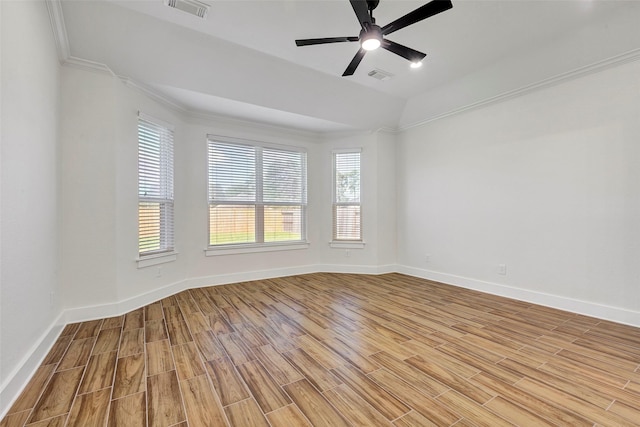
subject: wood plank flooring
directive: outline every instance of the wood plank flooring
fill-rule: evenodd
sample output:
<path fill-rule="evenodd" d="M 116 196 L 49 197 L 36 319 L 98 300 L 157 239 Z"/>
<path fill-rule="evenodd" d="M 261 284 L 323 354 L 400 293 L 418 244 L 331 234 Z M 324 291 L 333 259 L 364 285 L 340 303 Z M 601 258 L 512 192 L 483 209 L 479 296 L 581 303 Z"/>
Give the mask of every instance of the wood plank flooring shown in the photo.
<path fill-rule="evenodd" d="M 640 426 L 640 329 L 397 274 L 375 276 L 322 273 L 188 290 L 118 317 L 67 325 L 34 377 L 2 421 L 0 427 L 105 426 L 113 427 L 316 426 L 576 426 Z"/>

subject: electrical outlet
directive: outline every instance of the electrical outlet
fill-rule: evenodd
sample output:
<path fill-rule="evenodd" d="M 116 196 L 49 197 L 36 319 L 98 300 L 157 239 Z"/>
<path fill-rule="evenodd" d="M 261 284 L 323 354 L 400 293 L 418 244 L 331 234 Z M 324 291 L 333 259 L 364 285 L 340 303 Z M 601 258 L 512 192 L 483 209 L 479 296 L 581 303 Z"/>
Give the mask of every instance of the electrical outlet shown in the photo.
<path fill-rule="evenodd" d="M 162 267 L 161 266 L 157 267 L 157 268 L 155 277 L 158 278 L 162 276 Z"/>
<path fill-rule="evenodd" d="M 431 255 L 430 254 L 426 254 L 425 257 L 425 263 L 430 263 L 430 262 Z"/>
<path fill-rule="evenodd" d="M 50 307 L 53 307 L 55 304 L 55 292 L 53 291 L 51 292 L 50 293 Z"/>
<path fill-rule="evenodd" d="M 351 253 L 349 249 L 346 249 L 345 251 L 345 255 L 346 257 L 350 257 L 350 253 Z"/>
<path fill-rule="evenodd" d="M 506 275 L 507 273 L 507 269 L 506 264 L 499 264 L 498 267 L 498 274 L 501 275 Z"/>

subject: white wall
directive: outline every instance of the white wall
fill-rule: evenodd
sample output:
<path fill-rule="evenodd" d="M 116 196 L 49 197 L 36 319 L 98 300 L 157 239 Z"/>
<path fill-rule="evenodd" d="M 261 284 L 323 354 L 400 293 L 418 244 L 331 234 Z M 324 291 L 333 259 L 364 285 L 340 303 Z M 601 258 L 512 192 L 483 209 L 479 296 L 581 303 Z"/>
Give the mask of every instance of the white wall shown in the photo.
<path fill-rule="evenodd" d="M 62 273 L 67 320 L 71 321 L 108 315 L 134 308 L 185 288 L 257 278 L 322 270 L 377 272 L 380 265 L 389 266 L 395 262 L 395 174 L 394 135 L 374 133 L 348 137 L 321 138 L 314 134 L 212 117 L 194 117 L 150 98 L 134 87 L 109 74 L 70 67 L 62 67 L 62 104 L 61 209 Z M 282 145 L 303 147 L 308 153 L 308 238 L 310 245 L 306 249 L 226 255 L 206 256 L 208 211 L 207 192 L 207 133 Z M 137 116 L 138 110 L 175 125 L 175 228 L 177 261 L 144 268 L 137 267 Z M 331 152 L 333 148 L 361 147 L 363 151 L 363 200 L 365 249 L 351 249 L 348 258 L 345 251 L 328 248 L 331 237 Z"/>
<path fill-rule="evenodd" d="M 63 66 L 61 76 L 62 97 L 61 108 L 60 205 L 61 226 L 60 230 L 61 252 L 61 283 L 63 288 L 65 308 L 115 301 L 117 297 L 115 284 L 116 192 L 115 184 L 116 174 L 116 111 L 118 107 L 114 89 L 117 83 L 111 76 Z"/>
<path fill-rule="evenodd" d="M 321 184 L 318 188 L 318 198 L 322 201 L 319 219 L 314 226 L 320 229 L 319 252 L 319 262 L 323 264 L 323 268 L 329 271 L 355 271 L 365 273 L 389 272 L 395 261 L 395 135 L 382 132 L 373 132 L 364 134 L 341 137 L 326 138 L 320 148 L 318 161 L 323 172 Z M 332 236 L 332 150 L 358 148 L 362 149 L 361 156 L 361 188 L 362 236 L 365 244 L 363 249 L 332 248 L 329 246 Z"/>
<path fill-rule="evenodd" d="M 0 5 L 1 17 L 1 98 L 1 219 L 1 238 L 0 317 L 0 408 L 17 392 L 39 360 L 26 360 L 37 345 L 41 343 L 60 311 L 57 274 L 58 262 L 58 188 L 57 179 L 59 99 L 59 66 L 45 2 L 1 1 Z M 17 372 L 24 367 L 26 372 Z M 18 381 L 10 383 L 17 376 Z"/>
<path fill-rule="evenodd" d="M 67 320 L 71 321 L 108 315 L 136 307 L 190 286 L 200 286 L 246 279 L 313 271 L 327 249 L 331 234 L 330 228 L 331 208 L 331 150 L 314 134 L 212 117 L 195 118 L 150 98 L 134 87 L 109 74 L 64 66 L 62 70 L 62 105 L 61 208 L 62 272 Z M 206 192 L 207 172 L 207 133 L 305 148 L 308 153 L 308 229 L 309 249 L 215 256 L 206 257 L 208 205 Z M 175 226 L 177 261 L 144 268 L 137 267 L 137 116 L 138 110 L 175 125 Z M 371 158 L 366 175 L 375 179 L 377 166 L 375 136 L 367 136 L 371 141 Z M 371 211 L 370 227 L 374 231 L 377 193 L 373 184 L 367 193 Z M 366 260 L 356 259 L 338 263 L 378 265 L 373 245 Z M 340 140 L 333 145 L 342 147 L 354 143 Z M 392 207 L 385 205 L 387 211 L 396 213 Z"/>
<path fill-rule="evenodd" d="M 188 264 L 187 275 L 197 285 L 204 285 L 208 282 L 215 283 L 215 276 L 231 276 L 251 272 L 264 272 L 268 276 L 274 272 L 311 266 L 316 263 L 318 239 L 318 230 L 313 224 L 317 222 L 320 206 L 317 189 L 318 183 L 323 180 L 324 173 L 318 166 L 317 155 L 319 148 L 318 141 L 312 135 L 286 131 L 268 127 L 224 120 L 200 119 L 193 118 L 188 121 L 188 135 L 185 141 L 185 157 L 180 167 L 188 172 L 188 185 L 185 189 L 185 202 L 189 209 L 185 212 L 187 227 L 185 233 L 188 243 L 185 255 Z M 307 249 L 227 255 L 205 256 L 204 251 L 208 243 L 207 154 L 207 134 L 244 139 L 279 145 L 300 147 L 307 150 L 308 170 L 308 201 L 307 212 L 310 225 L 308 229 L 308 239 L 311 243 Z"/>
<path fill-rule="evenodd" d="M 115 190 L 116 206 L 113 219 L 115 223 L 114 266 L 115 277 L 112 285 L 116 290 L 117 300 L 122 301 L 157 290 L 175 283 L 183 281 L 186 277 L 186 263 L 184 251 L 189 245 L 184 231 L 189 220 L 189 206 L 184 194 L 190 184 L 187 180 L 189 169 L 185 164 L 187 145 L 187 135 L 181 114 L 173 111 L 124 84 L 118 79 L 113 78 L 116 96 L 117 114 L 116 119 L 117 133 L 114 143 L 115 175 L 110 177 L 113 181 Z M 138 136 L 137 131 L 139 111 L 166 122 L 174 125 L 174 181 L 175 199 L 174 210 L 176 221 L 175 228 L 176 250 L 180 252 L 176 261 L 146 268 L 139 269 L 136 260 L 138 256 Z"/>
<path fill-rule="evenodd" d="M 551 303 L 608 317 L 618 308 L 617 320 L 638 324 L 640 320 L 640 181 L 640 62 L 633 62 L 593 74 L 507 101 L 433 122 L 404 132 L 398 155 L 398 263 L 415 274 L 531 300 Z M 498 264 L 506 264 L 507 275 L 498 275 Z"/>
<path fill-rule="evenodd" d="M 119 79 L 109 74 L 64 66 L 62 70 L 61 171 L 61 273 L 66 309 L 88 308 L 77 316 L 101 317 L 106 312 L 123 309 L 118 304 L 129 299 L 167 286 L 185 280 L 185 263 L 183 258 L 160 267 L 137 269 L 137 158 L 138 154 L 137 127 L 138 110 L 160 119 L 175 124 L 176 163 L 184 157 L 184 133 L 180 116 L 127 86 Z M 185 168 L 176 167 L 176 238 L 178 250 L 184 246 L 183 219 L 184 199 L 183 195 Z"/>
<path fill-rule="evenodd" d="M 376 187 L 377 195 L 376 199 L 377 219 L 376 223 L 377 231 L 377 264 L 381 266 L 388 266 L 395 265 L 397 260 L 397 180 L 396 156 L 398 135 L 379 132 L 377 136 L 378 161 L 376 168 L 376 175 L 377 183 Z"/>

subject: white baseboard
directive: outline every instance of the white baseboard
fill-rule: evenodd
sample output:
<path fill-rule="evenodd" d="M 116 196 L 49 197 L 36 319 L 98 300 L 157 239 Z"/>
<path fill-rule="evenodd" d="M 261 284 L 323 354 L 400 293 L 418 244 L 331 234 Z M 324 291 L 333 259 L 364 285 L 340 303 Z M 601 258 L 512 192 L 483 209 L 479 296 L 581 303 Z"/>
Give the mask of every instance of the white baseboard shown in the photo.
<path fill-rule="evenodd" d="M 4 417 L 11 406 L 19 396 L 21 392 L 26 386 L 37 369 L 41 364 L 53 346 L 65 326 L 62 313 L 61 313 L 31 348 L 18 364 L 16 368 L 8 375 L 6 380 L 0 386 L 0 420 Z"/>
<path fill-rule="evenodd" d="M 315 265 L 304 265 L 302 266 L 263 270 L 258 270 L 227 274 L 210 276 L 206 276 L 188 279 L 186 280 L 187 288 L 195 288 L 220 285 L 241 282 L 289 276 L 303 274 L 313 273 L 318 271 Z"/>
<path fill-rule="evenodd" d="M 128 312 L 168 296 L 179 292 L 185 289 L 184 286 L 185 281 L 180 281 L 162 287 L 121 301 L 95 305 L 78 307 L 66 309 L 63 314 L 65 323 L 74 323 L 122 315 Z"/>
<path fill-rule="evenodd" d="M 396 272 L 396 265 L 394 264 L 376 266 L 362 265 L 326 264 L 320 264 L 315 266 L 316 268 L 316 272 L 335 273 L 365 274 L 378 275 Z"/>
<path fill-rule="evenodd" d="M 218 275 L 204 276 L 182 280 L 165 286 L 121 301 L 97 305 L 72 308 L 64 311 L 63 316 L 63 323 L 73 323 L 121 315 L 138 308 L 188 289 L 280 277 L 321 272 L 327 272 L 361 274 L 382 274 L 395 271 L 395 265 L 373 266 L 361 265 L 324 264 L 318 265 L 313 264 L 300 266 L 274 269 L 248 271 Z"/>
<path fill-rule="evenodd" d="M 401 265 L 396 265 L 396 272 L 455 286 L 519 300 L 558 309 L 611 321 L 636 327 L 640 327 L 640 312 L 555 295 L 519 288 L 483 281 L 475 279 Z"/>

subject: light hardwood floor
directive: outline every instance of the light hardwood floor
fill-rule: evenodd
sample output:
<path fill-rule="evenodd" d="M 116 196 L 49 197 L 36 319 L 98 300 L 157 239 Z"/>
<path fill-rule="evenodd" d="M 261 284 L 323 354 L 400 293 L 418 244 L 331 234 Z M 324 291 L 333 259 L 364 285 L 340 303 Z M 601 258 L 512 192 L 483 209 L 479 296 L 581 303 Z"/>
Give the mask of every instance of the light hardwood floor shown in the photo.
<path fill-rule="evenodd" d="M 37 372 L 0 426 L 133 426 L 274 426 L 491 426 L 636 426 L 640 425 L 640 329 L 396 274 L 377 276 L 334 274 L 314 274 L 189 290 L 118 317 L 68 325 Z"/>

